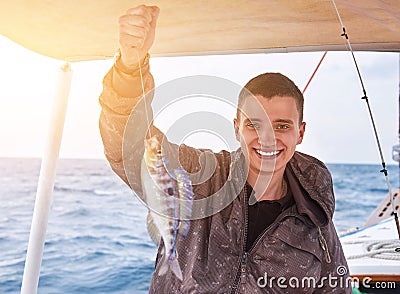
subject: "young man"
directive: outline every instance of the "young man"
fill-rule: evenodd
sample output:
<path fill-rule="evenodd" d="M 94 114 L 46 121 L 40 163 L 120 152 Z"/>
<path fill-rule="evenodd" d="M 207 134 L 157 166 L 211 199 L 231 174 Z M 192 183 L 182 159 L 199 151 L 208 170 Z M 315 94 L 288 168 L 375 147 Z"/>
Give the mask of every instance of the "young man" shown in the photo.
<path fill-rule="evenodd" d="M 184 280 L 179 279 L 170 271 L 163 275 L 158 275 L 160 262 L 164 257 L 160 246 L 149 293 L 349 293 L 347 266 L 338 237 L 332 222 L 334 199 L 331 177 L 324 164 L 312 157 L 295 151 L 296 145 L 302 142 L 305 130 L 303 119 L 303 96 L 294 83 L 285 76 L 275 73 L 267 73 L 250 80 L 239 96 L 237 116 L 233 124 L 241 149 L 230 153 L 225 150 L 215 155 L 215 171 L 207 181 L 193 186 L 195 200 L 205 198 L 221 190 L 220 197 L 238 195 L 225 208 L 207 217 L 191 221 L 189 233 L 185 238 L 178 237 L 177 245 L 178 259 Z M 100 127 L 107 158 L 113 169 L 137 194 L 141 194 L 140 166 L 144 150 L 143 142 L 147 129 L 144 112 L 139 105 L 142 95 L 142 82 L 146 93 L 154 88 L 154 82 L 149 70 L 147 52 L 153 44 L 157 18 L 160 10 L 156 7 L 140 6 L 129 10 L 120 19 L 119 39 L 121 55 L 104 79 L 104 90 L 100 97 L 102 108 Z M 210 165 L 203 151 L 183 145 L 179 149 L 179 161 L 184 169 L 192 174 Z M 151 126 L 152 134 L 165 138 L 159 130 Z M 129 144 L 123 141 L 124 133 L 129 132 Z M 130 148 L 128 152 L 122 151 L 124 146 Z M 237 180 L 244 176 L 244 181 Z"/>

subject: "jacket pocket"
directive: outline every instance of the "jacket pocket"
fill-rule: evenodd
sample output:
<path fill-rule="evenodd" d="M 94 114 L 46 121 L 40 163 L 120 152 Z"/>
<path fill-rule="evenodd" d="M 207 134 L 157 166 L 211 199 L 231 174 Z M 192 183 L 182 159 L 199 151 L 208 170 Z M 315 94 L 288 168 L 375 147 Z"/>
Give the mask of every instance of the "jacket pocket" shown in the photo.
<path fill-rule="evenodd" d="M 325 262 L 325 254 L 323 248 L 321 247 L 319 230 L 317 226 L 307 224 L 298 218 L 289 218 L 280 224 L 270 237 L 273 237 L 290 246 L 292 251 L 295 252 L 302 251 L 307 252 L 312 255 L 320 261 L 318 262 Z"/>

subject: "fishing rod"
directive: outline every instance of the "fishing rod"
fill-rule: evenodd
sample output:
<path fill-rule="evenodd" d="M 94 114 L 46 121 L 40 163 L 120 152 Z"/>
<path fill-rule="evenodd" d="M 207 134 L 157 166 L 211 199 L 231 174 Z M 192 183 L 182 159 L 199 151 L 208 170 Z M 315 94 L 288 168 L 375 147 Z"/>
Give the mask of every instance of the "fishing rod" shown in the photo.
<path fill-rule="evenodd" d="M 383 154 L 375 122 L 369 102 L 369 101 L 364 84 L 358 65 L 357 61 L 354 54 L 350 41 L 348 33 L 346 31 L 345 27 L 338 9 L 334 0 L 331 1 L 336 11 L 343 33 L 340 35 L 345 38 L 346 43 L 347 47 L 351 53 L 357 72 L 361 86 L 363 94 L 361 99 L 365 101 L 367 106 L 374 133 L 378 148 L 382 166 L 382 170 L 379 171 L 385 175 L 386 184 L 388 189 L 394 217 L 398 234 L 400 240 L 400 226 L 399 221 L 394 202 L 393 195 L 388 175 L 388 170 L 386 169 L 386 165 Z M 400 135 L 400 129 L 399 132 Z"/>

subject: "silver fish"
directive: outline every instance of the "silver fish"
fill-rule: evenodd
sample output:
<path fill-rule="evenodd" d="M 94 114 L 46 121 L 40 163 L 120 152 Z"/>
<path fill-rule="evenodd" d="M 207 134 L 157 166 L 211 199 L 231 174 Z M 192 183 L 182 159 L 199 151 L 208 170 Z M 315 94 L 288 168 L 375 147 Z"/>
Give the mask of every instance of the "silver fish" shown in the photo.
<path fill-rule="evenodd" d="M 192 212 L 193 194 L 191 182 L 187 174 L 183 169 L 179 168 L 174 169 L 170 174 L 167 168 L 168 161 L 163 155 L 161 151 L 161 145 L 156 137 L 155 136 L 145 140 L 145 151 L 141 166 L 141 177 L 143 190 L 149 210 L 147 221 L 147 226 L 148 232 L 153 241 L 158 245 L 161 238 L 163 239 L 164 247 L 161 253 L 164 257 L 159 268 L 158 275 L 164 275 L 169 268 L 179 280 L 183 280 L 182 272 L 178 263 L 177 240 L 179 235 L 185 237 L 188 232 L 190 227 L 190 223 L 189 219 Z"/>

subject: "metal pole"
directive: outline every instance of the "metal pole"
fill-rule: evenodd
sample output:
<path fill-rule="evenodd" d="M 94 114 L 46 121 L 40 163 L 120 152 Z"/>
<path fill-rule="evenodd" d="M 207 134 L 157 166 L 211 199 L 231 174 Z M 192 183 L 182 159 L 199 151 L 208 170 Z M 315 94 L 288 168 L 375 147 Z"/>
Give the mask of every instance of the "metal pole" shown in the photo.
<path fill-rule="evenodd" d="M 398 85 L 398 144 L 394 145 L 392 148 L 392 159 L 397 162 L 398 162 L 399 174 L 399 178 L 398 176 L 399 183 L 398 181 L 399 186 L 398 186 L 400 189 L 400 53 L 398 56 L 399 61 L 398 64 L 398 65 L 399 84 Z"/>
<path fill-rule="evenodd" d="M 33 215 L 24 272 L 21 289 L 21 294 L 35 294 L 37 290 L 44 245 L 49 212 L 51 204 L 57 165 L 63 130 L 68 99 L 72 76 L 72 71 L 68 62 L 60 69 L 53 107 L 50 120 L 47 140 L 44 154 L 42 160 Z"/>

